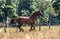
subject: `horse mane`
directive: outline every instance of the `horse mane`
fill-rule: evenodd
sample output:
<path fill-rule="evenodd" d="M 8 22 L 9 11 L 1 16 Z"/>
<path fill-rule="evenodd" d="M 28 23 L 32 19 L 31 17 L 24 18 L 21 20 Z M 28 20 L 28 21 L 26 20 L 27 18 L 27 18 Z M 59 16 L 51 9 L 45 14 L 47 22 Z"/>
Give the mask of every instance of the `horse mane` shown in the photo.
<path fill-rule="evenodd" d="M 37 13 L 41 11 L 36 11 L 35 13 L 34 11 L 30 17 L 35 15 Z"/>

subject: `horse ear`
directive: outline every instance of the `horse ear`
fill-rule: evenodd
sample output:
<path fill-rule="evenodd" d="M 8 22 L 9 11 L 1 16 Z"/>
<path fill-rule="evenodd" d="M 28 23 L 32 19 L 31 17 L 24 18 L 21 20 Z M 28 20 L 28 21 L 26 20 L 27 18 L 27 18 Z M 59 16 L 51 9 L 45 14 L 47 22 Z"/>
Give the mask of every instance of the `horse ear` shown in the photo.
<path fill-rule="evenodd" d="M 40 10 L 41 15 L 42 13 L 42 11 Z"/>

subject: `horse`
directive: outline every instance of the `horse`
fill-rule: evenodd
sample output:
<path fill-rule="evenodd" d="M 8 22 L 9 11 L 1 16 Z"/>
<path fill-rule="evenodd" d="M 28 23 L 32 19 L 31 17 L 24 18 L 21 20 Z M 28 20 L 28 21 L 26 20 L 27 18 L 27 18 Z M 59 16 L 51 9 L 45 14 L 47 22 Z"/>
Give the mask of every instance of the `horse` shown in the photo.
<path fill-rule="evenodd" d="M 35 25 L 34 27 L 35 21 L 36 20 L 38 16 L 42 16 L 43 18 L 43 15 L 41 11 L 37 11 L 35 12 L 30 16 L 19 16 L 19 17 L 15 19 L 11 19 L 11 23 L 15 22 L 14 21 L 19 25 L 17 27 L 19 28 L 20 32 L 23 31 L 24 31 L 21 27 L 21 25 L 26 24 L 31 25 L 29 32 L 30 31 L 35 30 Z"/>
<path fill-rule="evenodd" d="M 9 26 L 14 23 L 15 23 L 16 18 L 12 18 L 10 19 L 8 25 L 9 23 Z"/>

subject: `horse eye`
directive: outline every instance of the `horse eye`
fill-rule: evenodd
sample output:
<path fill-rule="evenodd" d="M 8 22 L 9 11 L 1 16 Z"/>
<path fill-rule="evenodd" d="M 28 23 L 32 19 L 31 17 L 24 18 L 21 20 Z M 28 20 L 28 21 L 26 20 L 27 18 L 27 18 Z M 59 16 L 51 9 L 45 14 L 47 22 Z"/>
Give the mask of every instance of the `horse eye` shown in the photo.
<path fill-rule="evenodd" d="M 38 13 L 37 15 L 39 15 Z"/>
<path fill-rule="evenodd" d="M 38 13 L 37 15 L 39 15 Z"/>

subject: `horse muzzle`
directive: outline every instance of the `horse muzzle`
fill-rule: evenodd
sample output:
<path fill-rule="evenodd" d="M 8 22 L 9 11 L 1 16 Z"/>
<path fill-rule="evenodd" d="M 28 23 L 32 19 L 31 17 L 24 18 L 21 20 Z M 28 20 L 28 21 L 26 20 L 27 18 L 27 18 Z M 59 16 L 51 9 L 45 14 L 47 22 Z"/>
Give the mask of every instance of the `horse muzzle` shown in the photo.
<path fill-rule="evenodd" d="M 43 17 L 44 17 L 44 15 L 40 15 Z"/>

